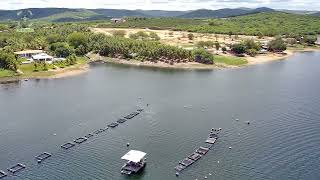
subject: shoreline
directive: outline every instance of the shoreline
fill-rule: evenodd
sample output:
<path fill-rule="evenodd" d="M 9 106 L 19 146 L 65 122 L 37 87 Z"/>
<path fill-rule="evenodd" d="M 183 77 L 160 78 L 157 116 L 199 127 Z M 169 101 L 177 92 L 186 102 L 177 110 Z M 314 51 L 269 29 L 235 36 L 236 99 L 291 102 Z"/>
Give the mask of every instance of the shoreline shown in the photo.
<path fill-rule="evenodd" d="M 19 81 L 23 80 L 36 79 L 56 79 L 60 78 L 76 76 L 87 72 L 89 71 L 89 64 L 85 63 L 87 64 L 79 64 L 71 67 L 67 67 L 62 69 L 53 70 L 38 72 L 34 72 L 29 75 L 24 75 L 24 74 L 6 77 L 0 77 L 0 83 L 11 82 Z"/>
<path fill-rule="evenodd" d="M 55 70 L 51 70 L 44 72 L 35 72 L 29 75 L 17 75 L 6 77 L 0 77 L 0 83 L 11 82 L 23 80 L 28 79 L 55 79 L 74 76 L 82 74 L 88 72 L 90 68 L 90 63 L 95 62 L 101 61 L 105 63 L 111 63 L 116 64 L 133 66 L 140 67 L 162 68 L 165 69 L 190 70 L 218 70 L 229 69 L 242 68 L 254 65 L 263 64 L 271 62 L 278 61 L 286 59 L 295 54 L 301 52 L 315 52 L 320 51 L 320 47 L 310 48 L 312 47 L 306 47 L 308 48 L 298 49 L 292 48 L 285 51 L 286 54 L 282 54 L 270 53 L 263 55 L 259 55 L 255 57 L 251 57 L 247 56 L 243 58 L 249 62 L 246 64 L 237 66 L 233 65 L 229 65 L 217 63 L 212 65 L 208 65 L 195 62 L 179 63 L 172 65 L 159 61 L 155 63 L 148 61 L 143 62 L 135 60 L 129 60 L 113 58 L 96 56 L 92 58 L 93 60 L 84 64 L 79 64 L 75 66 L 69 67 L 62 69 Z M 223 56 L 228 56 L 227 54 Z"/>

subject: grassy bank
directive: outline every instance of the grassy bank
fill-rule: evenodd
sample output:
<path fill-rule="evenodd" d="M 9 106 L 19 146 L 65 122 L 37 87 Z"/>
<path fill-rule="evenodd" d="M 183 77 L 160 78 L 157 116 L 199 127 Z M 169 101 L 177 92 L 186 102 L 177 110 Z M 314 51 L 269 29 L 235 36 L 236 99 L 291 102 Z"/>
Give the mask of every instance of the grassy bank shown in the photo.
<path fill-rule="evenodd" d="M 35 70 L 35 67 L 33 63 L 29 64 L 23 64 L 19 66 L 19 71 L 22 73 L 20 74 L 13 71 L 2 69 L 0 69 L 0 78 L 18 78 L 16 79 L 23 78 L 43 78 L 55 76 L 55 75 L 67 73 L 73 71 L 81 70 L 87 63 L 87 58 L 83 57 L 78 57 L 77 59 L 77 63 L 73 65 L 68 65 L 64 62 L 52 64 L 47 64 L 46 67 L 42 66 L 43 65 L 38 66 Z"/>
<path fill-rule="evenodd" d="M 215 58 L 214 59 L 215 63 L 224 64 L 234 66 L 239 66 L 247 64 L 248 62 L 247 60 L 243 58 L 230 56 L 225 56 L 217 55 L 213 57 Z"/>
<path fill-rule="evenodd" d="M 13 71 L 2 69 L 0 69 L 0 78 L 5 77 L 11 77 L 16 75 L 17 74 Z"/>

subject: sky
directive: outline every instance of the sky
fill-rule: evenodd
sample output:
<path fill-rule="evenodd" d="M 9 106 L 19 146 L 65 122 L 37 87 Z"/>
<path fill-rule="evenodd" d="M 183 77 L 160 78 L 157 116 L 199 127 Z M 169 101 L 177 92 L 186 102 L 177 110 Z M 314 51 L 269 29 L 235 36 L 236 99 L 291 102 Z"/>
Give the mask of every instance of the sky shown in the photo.
<path fill-rule="evenodd" d="M 88 8 L 123 9 L 134 9 L 157 10 L 180 10 L 209 9 L 233 8 L 244 7 L 249 8 L 264 7 L 268 7 L 276 9 L 308 10 L 313 11 L 320 10 L 320 0 L 0 0 L 0 9 L 12 9 L 35 8 L 53 7 L 76 8 Z"/>

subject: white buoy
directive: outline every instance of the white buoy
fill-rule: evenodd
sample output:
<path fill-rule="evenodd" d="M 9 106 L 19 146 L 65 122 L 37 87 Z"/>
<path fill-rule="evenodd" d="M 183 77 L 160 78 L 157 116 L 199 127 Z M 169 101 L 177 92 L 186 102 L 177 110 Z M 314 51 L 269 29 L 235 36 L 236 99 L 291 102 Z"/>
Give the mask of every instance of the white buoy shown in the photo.
<path fill-rule="evenodd" d="M 217 163 L 220 163 L 220 161 L 217 161 Z"/>
<path fill-rule="evenodd" d="M 232 149 L 231 145 L 229 148 L 230 149 Z"/>
<path fill-rule="evenodd" d="M 239 119 L 237 118 L 234 120 L 239 121 Z"/>
<path fill-rule="evenodd" d="M 58 134 L 54 133 L 53 136 L 56 136 Z"/>
<path fill-rule="evenodd" d="M 126 146 L 129 147 L 130 146 L 130 142 L 129 144 L 128 142 Z"/>
<path fill-rule="evenodd" d="M 250 121 L 245 122 L 249 125 L 250 125 Z"/>
<path fill-rule="evenodd" d="M 213 174 L 209 173 L 209 177 L 210 176 Z"/>
<path fill-rule="evenodd" d="M 177 172 L 174 174 L 178 177 L 180 174 Z"/>
<path fill-rule="evenodd" d="M 205 176 L 204 179 L 207 179 L 207 176 Z"/>
<path fill-rule="evenodd" d="M 223 128 L 219 128 L 219 131 L 223 130 L 221 129 Z"/>

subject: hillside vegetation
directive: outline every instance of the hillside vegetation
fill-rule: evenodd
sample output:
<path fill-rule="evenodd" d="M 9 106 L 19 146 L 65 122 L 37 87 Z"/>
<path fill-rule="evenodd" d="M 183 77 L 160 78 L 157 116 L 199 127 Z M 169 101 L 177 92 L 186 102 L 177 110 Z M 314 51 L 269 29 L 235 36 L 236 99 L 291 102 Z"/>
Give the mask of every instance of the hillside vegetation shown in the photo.
<path fill-rule="evenodd" d="M 275 12 L 263 13 L 220 19 L 190 19 L 168 18 L 129 18 L 126 23 L 106 25 L 110 27 L 133 27 L 157 29 L 168 29 L 179 31 L 184 31 L 204 33 L 212 33 L 236 35 L 239 34 L 261 36 L 267 36 L 286 35 L 290 37 L 294 37 L 298 35 L 311 35 L 320 34 L 320 18 L 315 16 L 303 15 Z"/>

